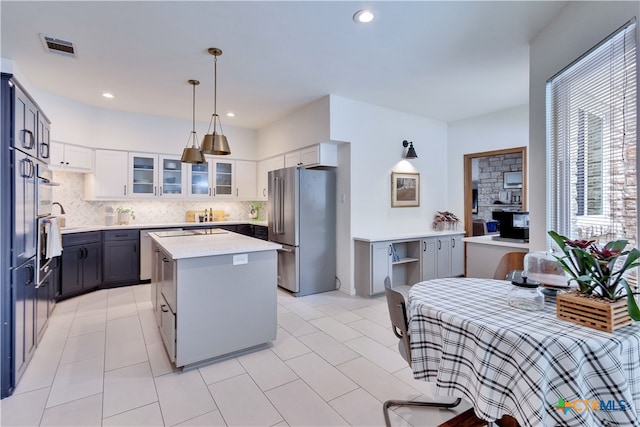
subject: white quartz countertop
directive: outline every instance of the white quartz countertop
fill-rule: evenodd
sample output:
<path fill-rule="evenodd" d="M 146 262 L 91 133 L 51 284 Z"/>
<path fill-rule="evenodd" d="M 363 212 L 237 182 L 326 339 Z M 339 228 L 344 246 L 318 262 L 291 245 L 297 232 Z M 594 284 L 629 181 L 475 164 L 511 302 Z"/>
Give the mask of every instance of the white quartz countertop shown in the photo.
<path fill-rule="evenodd" d="M 162 236 L 171 233 L 157 232 L 149 233 L 149 236 L 169 255 L 175 260 L 181 259 L 254 252 L 276 250 L 281 248 L 282 246 L 278 244 L 250 237 L 220 229 L 216 229 L 220 231 L 209 234 L 180 236 L 170 235 Z"/>
<path fill-rule="evenodd" d="M 485 235 L 481 236 L 466 237 L 462 240 L 466 243 L 479 244 L 498 246 L 517 248 L 524 249 L 529 249 L 529 243 L 515 242 L 506 241 L 502 240 L 494 240 L 492 235 Z"/>
<path fill-rule="evenodd" d="M 415 239 L 425 237 L 432 237 L 454 235 L 465 235 L 465 230 L 437 231 L 431 231 L 420 231 L 408 233 L 396 233 L 382 234 L 374 236 L 362 237 L 354 237 L 355 240 L 372 243 L 374 242 L 398 240 Z"/>
<path fill-rule="evenodd" d="M 228 225 L 249 224 L 254 225 L 267 226 L 267 221 L 247 220 L 227 220 L 229 221 L 197 222 L 186 222 L 164 223 L 131 223 L 128 225 L 116 225 L 112 226 L 100 225 L 99 224 L 73 227 L 67 227 L 61 228 L 61 233 L 64 234 L 84 232 L 93 231 L 112 230 L 137 229 L 171 228 L 194 227 L 213 227 L 221 225 Z"/>

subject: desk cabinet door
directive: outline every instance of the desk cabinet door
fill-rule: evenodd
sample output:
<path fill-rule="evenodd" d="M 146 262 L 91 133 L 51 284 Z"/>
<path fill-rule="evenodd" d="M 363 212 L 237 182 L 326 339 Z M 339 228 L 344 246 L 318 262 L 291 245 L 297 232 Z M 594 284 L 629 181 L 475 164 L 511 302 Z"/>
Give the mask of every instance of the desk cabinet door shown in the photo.
<path fill-rule="evenodd" d="M 387 241 L 382 243 L 374 243 L 371 245 L 372 255 L 372 275 L 371 292 L 372 294 L 384 292 L 384 281 L 387 276 L 391 277 L 391 252 L 390 245 Z"/>
<path fill-rule="evenodd" d="M 464 276 L 464 244 L 462 240 L 462 235 L 451 236 L 451 277 Z"/>
<path fill-rule="evenodd" d="M 422 255 L 421 259 L 422 263 L 422 280 L 429 280 L 437 278 L 437 262 L 438 258 L 437 243 L 437 238 L 427 238 L 422 240 Z"/>
<path fill-rule="evenodd" d="M 437 258 L 437 277 L 442 278 L 447 277 L 451 277 L 451 247 L 452 241 L 450 237 L 442 237 L 437 239 L 437 249 L 438 253 Z"/>

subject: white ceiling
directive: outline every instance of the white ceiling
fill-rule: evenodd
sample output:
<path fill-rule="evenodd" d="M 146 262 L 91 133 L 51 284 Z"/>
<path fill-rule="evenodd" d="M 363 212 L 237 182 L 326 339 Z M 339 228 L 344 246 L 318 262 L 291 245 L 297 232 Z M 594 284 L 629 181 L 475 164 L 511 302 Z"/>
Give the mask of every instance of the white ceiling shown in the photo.
<path fill-rule="evenodd" d="M 1 56 L 13 60 L 33 86 L 93 106 L 191 120 L 192 87 L 186 81 L 197 78 L 197 120 L 207 122 L 213 110 L 213 57 L 206 52 L 208 47 L 219 47 L 224 53 L 218 60 L 218 110 L 224 124 L 257 129 L 281 117 L 305 103 L 325 95 L 331 94 L 445 121 L 451 121 L 528 103 L 529 43 L 567 3 L 555 1 L 387 1 L 256 1 L 133 2 L 111 1 L 31 2 L 33 1 L 1 1 Z M 75 59 L 45 52 L 39 33 L 74 42 L 79 56 Z M 351 16 L 364 6 L 374 9 L 378 16 L 372 24 L 355 24 Z M 101 96 L 102 91 L 114 92 L 115 98 L 109 101 Z M 235 119 L 222 116 L 228 111 L 236 112 Z"/>

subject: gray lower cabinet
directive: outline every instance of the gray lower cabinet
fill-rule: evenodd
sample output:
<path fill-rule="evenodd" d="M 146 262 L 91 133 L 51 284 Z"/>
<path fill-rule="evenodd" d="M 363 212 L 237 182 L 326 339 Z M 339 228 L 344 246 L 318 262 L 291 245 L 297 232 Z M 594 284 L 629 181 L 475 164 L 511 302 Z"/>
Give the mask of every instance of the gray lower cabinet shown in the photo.
<path fill-rule="evenodd" d="M 103 284 L 131 284 L 138 283 L 140 274 L 139 235 L 139 230 L 111 230 L 102 232 L 103 250 Z"/>

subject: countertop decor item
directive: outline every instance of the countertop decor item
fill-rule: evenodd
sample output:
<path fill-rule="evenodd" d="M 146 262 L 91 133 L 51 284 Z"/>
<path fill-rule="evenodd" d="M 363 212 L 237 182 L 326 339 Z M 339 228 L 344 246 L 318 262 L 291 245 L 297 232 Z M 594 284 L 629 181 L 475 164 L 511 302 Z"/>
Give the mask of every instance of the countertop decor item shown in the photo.
<path fill-rule="evenodd" d="M 231 153 L 226 136 L 223 133 L 222 127 L 217 110 L 217 98 L 216 94 L 217 88 L 217 58 L 223 54 L 222 50 L 217 48 L 209 48 L 208 53 L 214 56 L 214 90 L 213 94 L 214 108 L 208 131 L 203 140 L 201 149 L 203 154 L 222 155 L 230 155 Z M 217 127 L 218 123 L 220 127 L 220 133 L 217 132 Z M 210 134 L 211 129 L 211 125 L 213 122 L 213 130 Z"/>
<path fill-rule="evenodd" d="M 127 208 L 119 207 L 117 208 L 118 218 L 118 225 L 128 225 L 131 219 L 135 219 L 135 215 L 133 209 L 131 208 Z"/>
<path fill-rule="evenodd" d="M 447 211 L 437 211 L 434 217 L 432 224 L 432 229 L 441 231 L 445 230 L 454 230 L 457 226 L 460 220 L 454 213 Z"/>
<path fill-rule="evenodd" d="M 576 281 L 578 287 L 573 296 L 581 297 L 580 305 L 574 305 L 571 316 L 565 316 L 566 311 L 560 302 L 573 294 L 558 294 L 558 316 L 590 327 L 591 320 L 575 320 L 579 312 L 595 304 L 589 304 L 589 300 L 609 304 L 626 300 L 627 315 L 634 320 L 640 320 L 640 310 L 634 297 L 634 293 L 627 281 L 625 276 L 628 271 L 640 265 L 640 252 L 637 248 L 626 249 L 628 241 L 623 239 L 609 242 L 603 246 L 598 245 L 592 240 L 571 240 L 553 231 L 548 231 L 549 235 L 563 252 L 561 256 L 554 255 L 562 267 L 569 276 L 569 283 Z M 625 321 L 616 321 L 615 317 L 609 320 L 610 326 L 614 329 L 629 323 Z"/>

